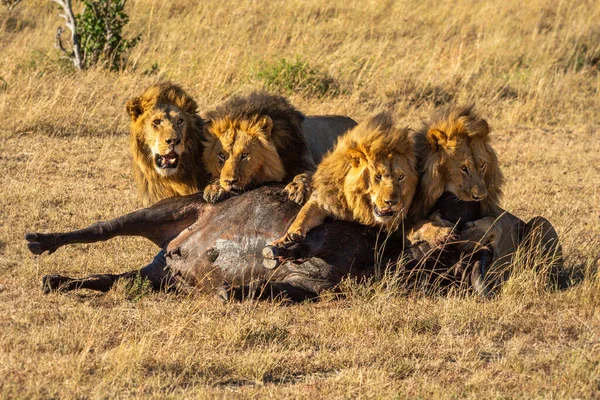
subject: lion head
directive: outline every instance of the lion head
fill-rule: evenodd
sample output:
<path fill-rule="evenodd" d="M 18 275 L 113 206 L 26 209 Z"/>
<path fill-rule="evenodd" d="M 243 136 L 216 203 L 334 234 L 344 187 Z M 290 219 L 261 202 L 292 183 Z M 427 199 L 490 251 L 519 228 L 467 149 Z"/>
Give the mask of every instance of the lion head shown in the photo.
<path fill-rule="evenodd" d="M 417 187 L 418 177 L 412 137 L 407 129 L 397 128 L 391 113 L 385 112 L 377 115 L 360 124 L 339 139 L 334 150 L 326 156 L 319 166 L 313 178 L 314 195 L 319 203 L 336 218 L 356 221 L 366 225 L 382 225 L 389 229 L 395 228 L 404 218 L 408 212 Z"/>
<path fill-rule="evenodd" d="M 487 214 L 498 207 L 502 193 L 501 188 L 504 181 L 495 152 L 491 146 L 489 134 L 490 129 L 486 121 L 475 113 L 472 106 L 449 108 L 441 111 L 418 133 L 417 140 L 421 174 L 419 207 L 424 218 L 443 192 L 450 192 L 460 200 L 481 202 L 482 212 Z"/>
<path fill-rule="evenodd" d="M 206 182 L 206 174 L 201 165 L 199 157 L 202 149 L 201 138 L 202 121 L 196 114 L 197 106 L 195 101 L 177 85 L 168 82 L 151 86 L 140 95 L 126 102 L 126 109 L 131 118 L 130 134 L 130 143 L 134 161 L 134 169 L 140 197 L 146 205 L 167 197 L 190 194 L 198 191 Z"/>
<path fill-rule="evenodd" d="M 304 116 L 291 105 L 285 98 L 261 92 L 256 92 L 244 97 L 235 97 L 205 115 L 203 161 L 219 190 L 225 192 L 238 192 L 254 186 L 269 182 L 280 182 L 291 181 L 296 174 L 310 168 L 307 158 L 308 151 L 301 127 Z M 205 198 L 210 187 L 205 189 Z M 206 199 L 218 200 L 210 197 Z"/>

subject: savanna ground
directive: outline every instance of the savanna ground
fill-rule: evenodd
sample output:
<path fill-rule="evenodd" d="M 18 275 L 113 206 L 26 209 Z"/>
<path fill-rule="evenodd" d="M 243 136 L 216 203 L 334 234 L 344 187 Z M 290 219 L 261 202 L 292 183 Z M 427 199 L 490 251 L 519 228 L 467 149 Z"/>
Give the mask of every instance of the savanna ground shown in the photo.
<path fill-rule="evenodd" d="M 0 10 L 0 187 L 0 380 L 1 398 L 194 397 L 354 398 L 358 397 L 577 398 L 600 397 L 600 279 L 596 275 L 600 242 L 600 3 L 593 1 L 471 2 L 305 0 L 189 2 L 129 1 L 128 35 L 142 34 L 125 70 L 113 73 L 98 68 L 76 73 L 53 47 L 55 29 L 62 21 L 51 1 L 25 0 L 10 14 Z M 105 243 L 66 247 L 49 256 L 34 257 L 26 250 L 24 232 L 70 230 L 138 208 L 129 165 L 125 101 L 153 82 L 169 79 L 181 83 L 205 110 L 230 95 L 262 87 L 286 94 L 306 113 L 341 113 L 359 120 L 384 107 L 395 107 L 405 124 L 415 127 L 437 106 L 453 102 L 475 102 L 495 130 L 495 143 L 507 180 L 503 205 L 524 219 L 543 214 L 555 224 L 561 237 L 574 286 L 562 292 L 545 292 L 535 274 L 522 272 L 494 300 L 484 301 L 468 294 L 425 295 L 374 285 L 345 284 L 346 298 L 290 306 L 268 303 L 218 303 L 208 295 L 193 297 L 147 293 L 141 283 L 132 289 L 121 286 L 107 294 L 83 293 L 42 295 L 39 278 L 51 272 L 80 276 L 96 272 L 122 272 L 144 264 L 157 250 L 140 238 L 120 238 Z"/>

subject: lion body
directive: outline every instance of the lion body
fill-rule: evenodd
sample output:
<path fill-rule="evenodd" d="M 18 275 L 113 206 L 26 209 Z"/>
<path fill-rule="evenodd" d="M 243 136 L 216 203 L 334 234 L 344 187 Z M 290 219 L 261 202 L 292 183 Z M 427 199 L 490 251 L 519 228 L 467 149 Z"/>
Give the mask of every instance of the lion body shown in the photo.
<path fill-rule="evenodd" d="M 128 101 L 126 108 L 131 118 L 130 133 L 130 148 L 133 159 L 134 176 L 138 191 L 138 197 L 145 206 L 168 197 L 181 196 L 196 193 L 206 185 L 209 177 L 201 163 L 202 143 L 202 121 L 196 114 L 197 105 L 194 100 L 177 85 L 170 83 L 161 83 L 148 88 L 139 96 Z M 162 169 L 159 160 L 166 165 Z"/>
<path fill-rule="evenodd" d="M 327 216 L 342 220 L 353 221 L 372 226 L 379 225 L 393 231 L 406 215 L 415 192 L 418 179 L 412 138 L 407 129 L 398 129 L 390 113 L 381 113 L 358 125 L 339 139 L 334 149 L 327 154 L 319 165 L 312 179 L 313 192 L 309 201 L 303 207 L 285 236 L 276 242 L 275 245 L 284 245 L 304 237 L 309 230 L 322 223 Z"/>

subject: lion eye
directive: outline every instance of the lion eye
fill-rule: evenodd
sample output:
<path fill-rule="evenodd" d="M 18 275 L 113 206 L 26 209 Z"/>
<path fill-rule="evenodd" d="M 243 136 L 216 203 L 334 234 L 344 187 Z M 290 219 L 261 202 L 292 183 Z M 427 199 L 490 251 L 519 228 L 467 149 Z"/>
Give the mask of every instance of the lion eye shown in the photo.
<path fill-rule="evenodd" d="M 400 173 L 398 177 L 398 181 L 400 181 L 400 182 L 404 180 L 405 179 L 405 175 L 402 173 Z"/>
<path fill-rule="evenodd" d="M 377 174 L 376 176 L 375 174 L 375 178 L 374 176 L 376 182 L 379 182 L 381 180 L 382 176 L 381 174 Z"/>
<path fill-rule="evenodd" d="M 464 165 L 460 168 L 463 174 L 468 175 L 468 173 L 469 171 L 467 166 L 465 165 Z"/>
<path fill-rule="evenodd" d="M 152 123 L 155 125 L 160 125 L 162 121 L 160 120 L 162 119 L 154 119 Z"/>
<path fill-rule="evenodd" d="M 177 121 L 177 125 L 182 125 L 184 121 L 183 118 L 179 118 Z"/>
<path fill-rule="evenodd" d="M 246 159 L 249 155 L 249 153 L 242 153 L 241 156 L 241 160 L 242 160 Z"/>
<path fill-rule="evenodd" d="M 224 160 L 225 160 L 225 154 L 222 152 L 221 151 L 218 155 L 219 159 Z"/>

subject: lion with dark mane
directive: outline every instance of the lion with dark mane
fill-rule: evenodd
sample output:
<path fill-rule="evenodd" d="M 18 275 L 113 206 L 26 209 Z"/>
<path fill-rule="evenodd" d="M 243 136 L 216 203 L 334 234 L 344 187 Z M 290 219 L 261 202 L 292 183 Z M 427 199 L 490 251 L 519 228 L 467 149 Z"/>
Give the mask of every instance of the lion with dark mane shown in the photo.
<path fill-rule="evenodd" d="M 180 196 L 196 193 L 203 188 L 208 180 L 207 174 L 201 163 L 202 142 L 202 121 L 197 114 L 197 104 L 182 88 L 175 84 L 167 82 L 151 86 L 140 95 L 127 102 L 126 109 L 131 118 L 130 133 L 130 146 L 133 159 L 134 176 L 137 186 L 139 198 L 145 206 L 167 197 Z"/>
<path fill-rule="evenodd" d="M 210 202 L 216 202 L 233 195 L 269 182 L 291 183 L 297 175 L 314 170 L 314 164 L 310 158 L 308 146 L 302 130 L 304 115 L 297 110 L 283 97 L 262 92 L 254 92 L 247 96 L 235 96 L 212 111 L 205 114 L 203 162 L 214 180 L 204 189 L 204 199 Z M 302 184 L 302 176 L 293 184 L 288 186 L 286 190 L 291 199 L 300 203 L 304 202 L 308 188 Z"/>
<path fill-rule="evenodd" d="M 380 113 L 357 126 L 339 139 L 334 149 L 323 159 L 312 179 L 313 194 L 301 210 L 284 237 L 273 243 L 277 246 L 282 246 L 303 239 L 308 231 L 321 224 L 329 216 L 339 220 L 354 221 L 370 226 L 381 226 L 390 231 L 395 230 L 404 219 L 409 209 L 416 189 L 418 178 L 412 138 L 408 129 L 397 128 L 393 116 L 389 113 Z"/>

